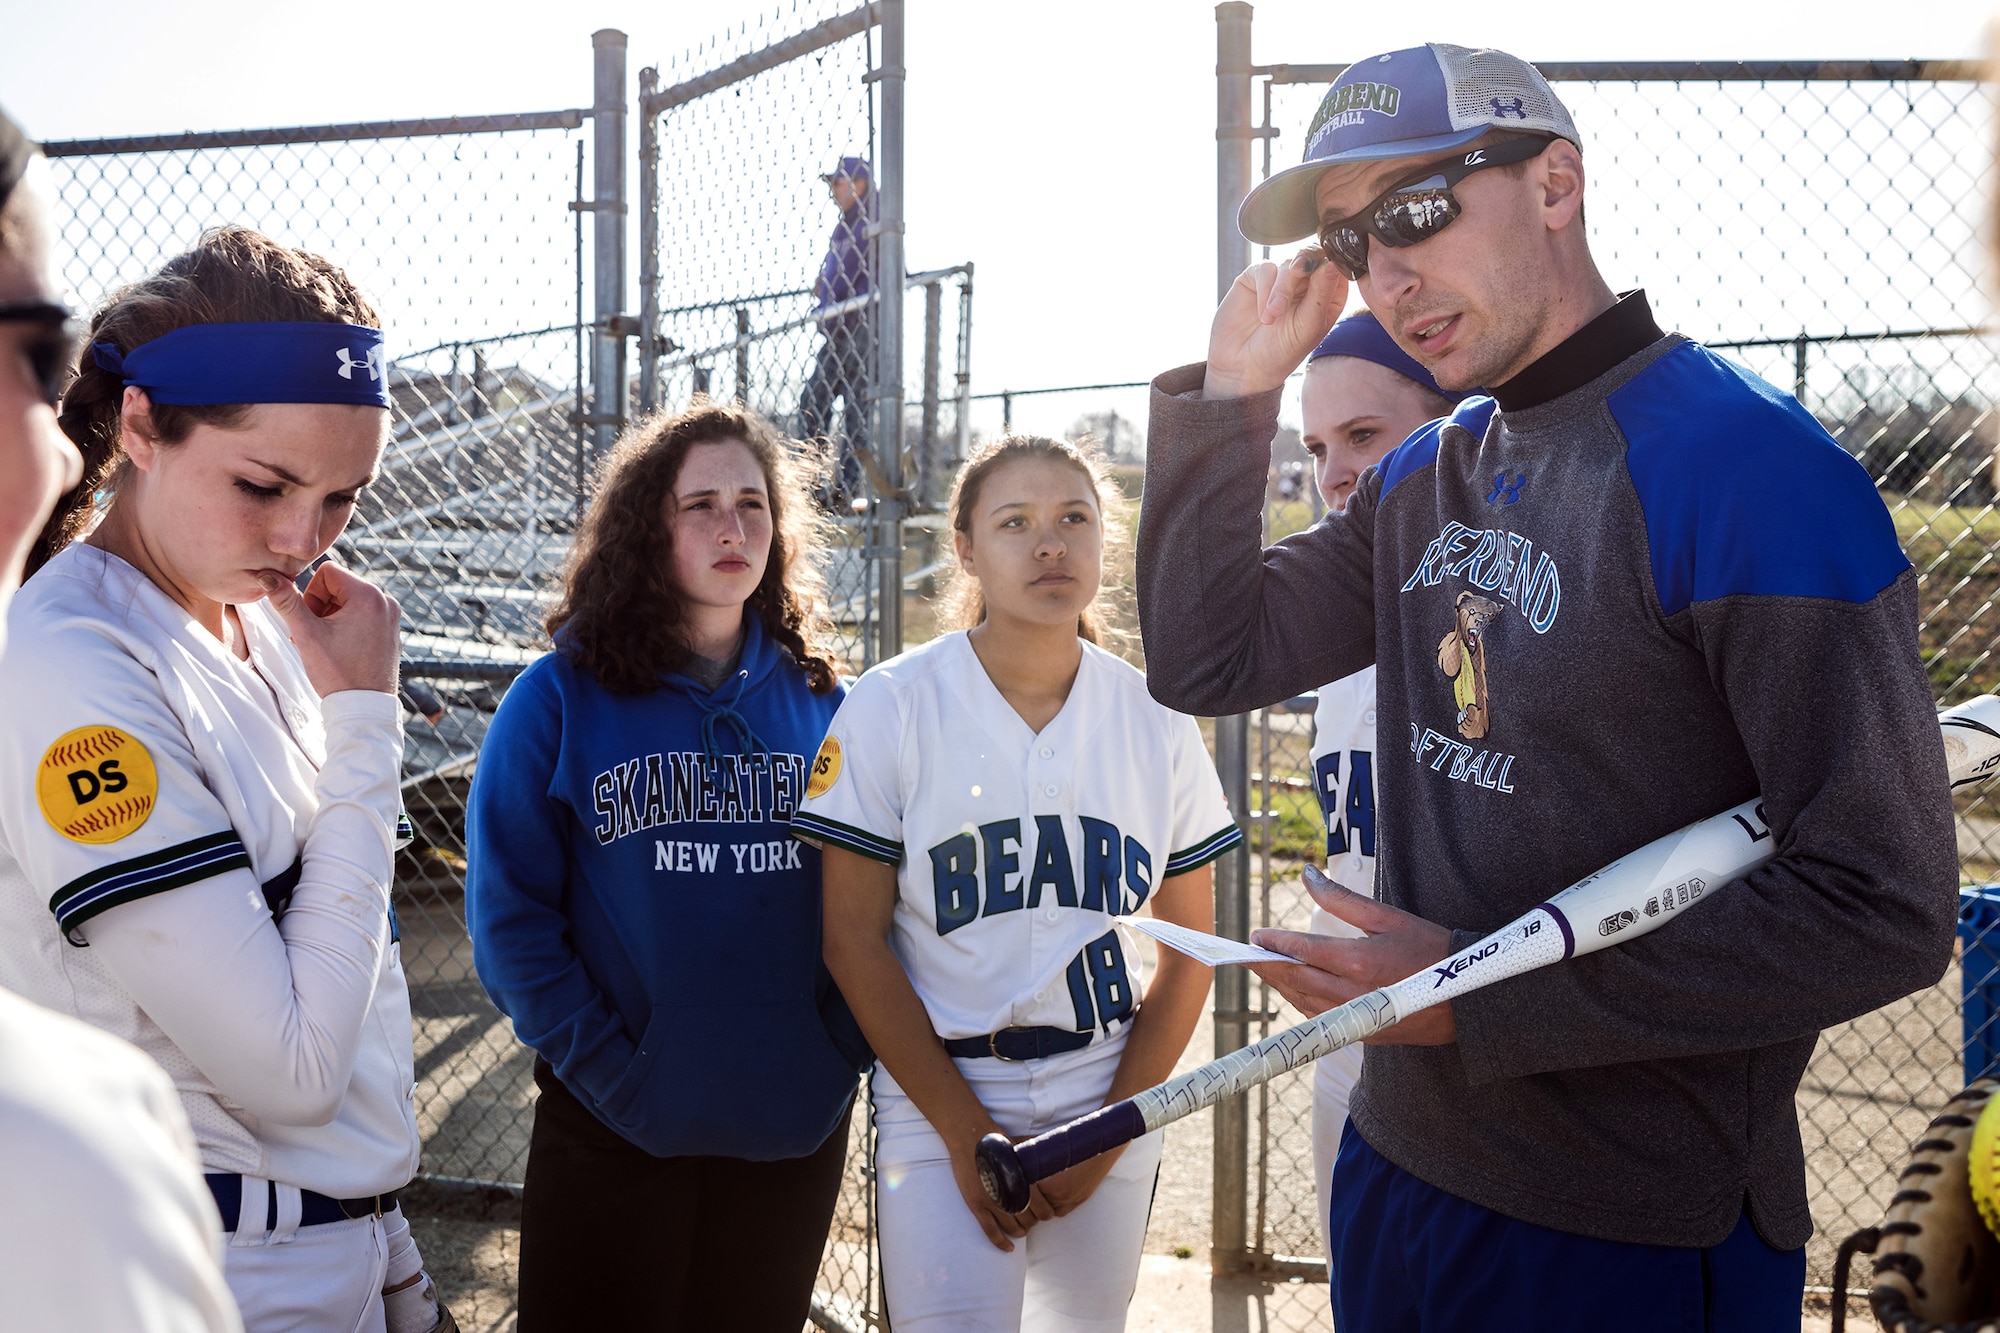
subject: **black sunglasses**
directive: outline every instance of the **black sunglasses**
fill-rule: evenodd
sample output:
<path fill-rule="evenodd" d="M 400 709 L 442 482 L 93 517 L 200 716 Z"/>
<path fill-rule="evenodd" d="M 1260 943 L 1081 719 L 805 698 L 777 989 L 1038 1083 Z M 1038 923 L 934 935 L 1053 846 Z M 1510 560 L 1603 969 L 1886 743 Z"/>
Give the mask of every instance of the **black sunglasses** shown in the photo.
<path fill-rule="evenodd" d="M 43 326 L 25 341 L 23 349 L 44 400 L 52 407 L 57 405 L 75 364 L 83 329 L 69 308 L 59 303 L 46 301 L 0 302 L 0 322 L 24 322 Z"/>
<path fill-rule="evenodd" d="M 1439 233 L 1461 215 L 1462 207 L 1451 188 L 1472 173 L 1492 167 L 1514 164 L 1539 156 L 1555 139 L 1533 136 L 1465 151 L 1458 160 L 1425 168 L 1422 172 L 1385 192 L 1360 213 L 1322 225 L 1319 234 L 1320 248 L 1353 281 L 1367 274 L 1368 239 L 1371 234 L 1392 248 L 1410 247 Z"/>

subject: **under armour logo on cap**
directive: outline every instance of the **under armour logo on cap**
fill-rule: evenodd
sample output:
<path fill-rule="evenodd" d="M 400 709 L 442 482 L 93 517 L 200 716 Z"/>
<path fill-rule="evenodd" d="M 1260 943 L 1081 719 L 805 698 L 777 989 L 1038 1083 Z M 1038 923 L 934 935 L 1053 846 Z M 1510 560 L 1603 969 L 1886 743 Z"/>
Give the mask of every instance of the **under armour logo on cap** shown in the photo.
<path fill-rule="evenodd" d="M 377 345 L 367 349 L 363 358 L 358 361 L 352 357 L 348 348 L 343 346 L 335 351 L 341 365 L 337 373 L 344 379 L 352 379 L 352 372 L 357 366 L 365 370 L 370 380 L 379 380 L 381 367 L 382 349 Z"/>
<path fill-rule="evenodd" d="M 1244 237 L 1262 244 L 1282 244 L 1315 234 L 1319 224 L 1318 190 L 1338 170 L 1343 184 L 1357 178 L 1353 166 L 1408 158 L 1414 166 L 1439 154 L 1472 152 L 1475 141 L 1490 128 L 1565 139 L 1581 148 L 1577 127 L 1544 76 L 1531 64 L 1503 51 L 1433 43 L 1374 56 L 1345 70 L 1328 90 L 1308 129 L 1302 162 L 1273 174 L 1246 197 L 1237 218 Z"/>

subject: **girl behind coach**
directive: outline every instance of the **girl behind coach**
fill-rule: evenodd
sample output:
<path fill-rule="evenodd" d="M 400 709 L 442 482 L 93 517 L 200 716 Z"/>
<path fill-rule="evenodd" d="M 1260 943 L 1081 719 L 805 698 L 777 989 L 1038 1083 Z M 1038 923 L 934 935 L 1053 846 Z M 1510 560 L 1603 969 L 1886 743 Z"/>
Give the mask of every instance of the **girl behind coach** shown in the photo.
<path fill-rule="evenodd" d="M 803 1325 L 844 1162 L 850 1101 L 866 1051 L 820 960 L 819 853 L 788 836 L 787 821 L 807 790 L 808 768 L 844 691 L 822 646 L 812 505 L 775 430 L 748 409 L 699 400 L 685 412 L 637 426 L 611 455 L 549 626 L 556 645 L 511 687 L 486 739 L 469 806 L 467 912 L 480 979 L 537 1055 L 538 1100 L 526 1175 L 519 1294 L 522 1333 L 572 1328 L 796 1330 Z"/>

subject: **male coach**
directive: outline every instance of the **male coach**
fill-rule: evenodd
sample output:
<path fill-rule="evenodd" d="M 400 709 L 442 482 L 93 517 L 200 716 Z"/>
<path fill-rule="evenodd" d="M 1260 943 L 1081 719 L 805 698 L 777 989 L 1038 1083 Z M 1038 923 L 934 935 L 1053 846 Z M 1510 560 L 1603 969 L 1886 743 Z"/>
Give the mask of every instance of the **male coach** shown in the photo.
<path fill-rule="evenodd" d="M 1660 331 L 1641 292 L 1612 295 L 1585 241 L 1582 143 L 1567 111 L 1532 66 L 1503 53 L 1433 45 L 1376 56 L 1348 68 L 1319 108 L 1302 165 L 1273 177 L 1246 200 L 1239 223 L 1250 240 L 1276 245 L 1318 233 L 1321 249 L 1245 271 L 1214 317 L 1207 361 L 1155 380 L 1137 574 L 1151 689 L 1186 712 L 1236 713 L 1378 664 L 1378 901 L 1331 894 L 1321 905 L 1370 933 L 1359 940 L 1268 933 L 1259 939 L 1304 960 L 1266 975 L 1309 1013 L 1422 969 L 1630 850 L 1760 792 L 1776 859 L 1737 883 L 1687 886 L 1712 897 L 1698 913 L 1632 943 L 1498 984 L 1411 1018 L 1370 1047 L 1334 1172 L 1330 1236 L 1335 1321 L 1343 1333 L 1459 1329 L 1765 1330 L 1798 1327 L 1809 1219 L 1794 1094 L 1819 1032 L 1937 980 L 1951 952 L 1957 867 L 1945 768 L 1915 631 L 1915 578 L 1868 476 L 1794 400 L 1694 343 Z M 1363 477 L 1345 510 L 1272 547 L 1260 547 L 1260 509 L 1281 387 L 1344 306 L 1350 279 L 1395 338 L 1448 389 L 1494 386 L 1411 438 Z"/>

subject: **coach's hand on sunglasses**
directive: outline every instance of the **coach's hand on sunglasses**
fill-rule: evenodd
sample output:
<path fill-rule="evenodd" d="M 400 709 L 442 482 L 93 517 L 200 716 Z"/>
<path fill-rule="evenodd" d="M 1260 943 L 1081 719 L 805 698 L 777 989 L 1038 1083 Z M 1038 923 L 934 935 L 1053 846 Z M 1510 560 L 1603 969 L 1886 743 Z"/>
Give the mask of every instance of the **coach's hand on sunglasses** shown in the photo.
<path fill-rule="evenodd" d="M 1223 300 L 1212 322 L 1203 397 L 1214 399 L 1242 397 L 1279 388 L 1330 329 L 1345 307 L 1350 283 L 1336 265 L 1327 262 L 1316 244 L 1281 264 L 1266 262 L 1251 265 L 1238 276 Z"/>
<path fill-rule="evenodd" d="M 1361 939 L 1264 928 L 1252 932 L 1251 943 L 1301 960 L 1295 963 L 1255 963 L 1246 965 L 1306 1015 L 1313 1016 L 1376 989 L 1400 981 L 1439 962 L 1452 952 L 1450 930 L 1345 888 L 1308 865 L 1303 881 L 1319 907 L 1366 933 Z M 1453 1043 L 1457 1035 L 1449 1001 L 1421 1011 L 1367 1039 L 1369 1044 L 1439 1045 Z"/>

